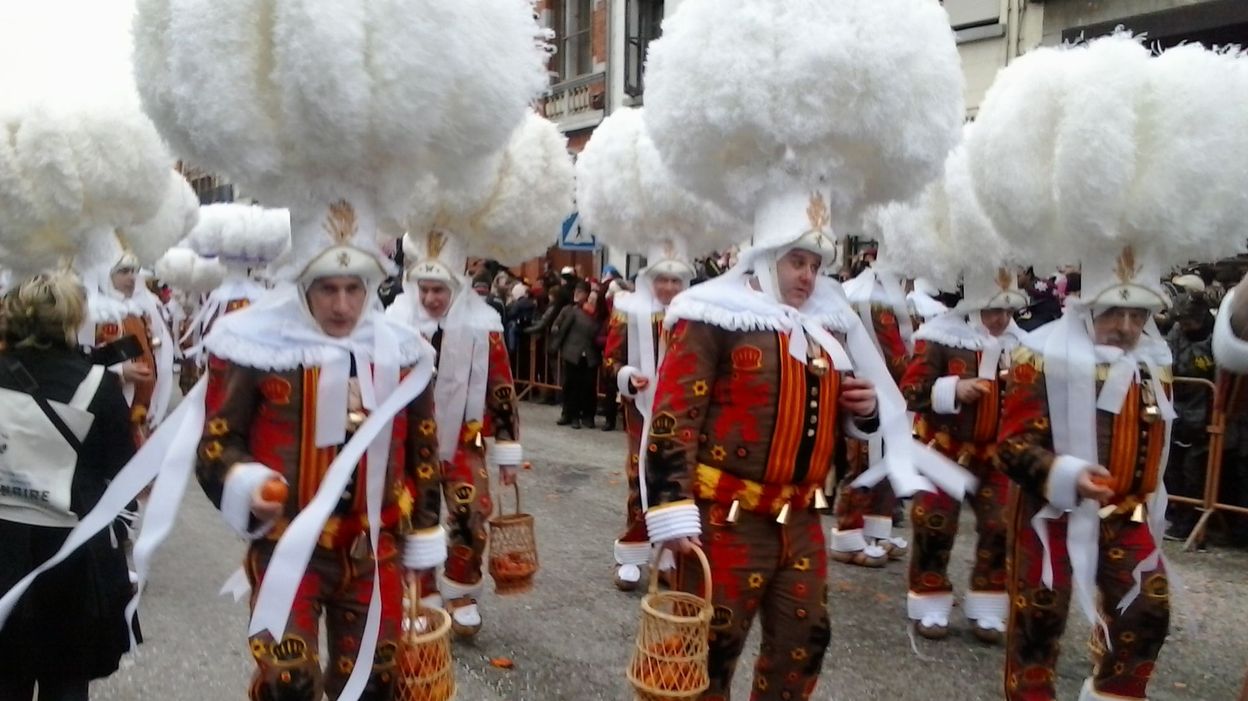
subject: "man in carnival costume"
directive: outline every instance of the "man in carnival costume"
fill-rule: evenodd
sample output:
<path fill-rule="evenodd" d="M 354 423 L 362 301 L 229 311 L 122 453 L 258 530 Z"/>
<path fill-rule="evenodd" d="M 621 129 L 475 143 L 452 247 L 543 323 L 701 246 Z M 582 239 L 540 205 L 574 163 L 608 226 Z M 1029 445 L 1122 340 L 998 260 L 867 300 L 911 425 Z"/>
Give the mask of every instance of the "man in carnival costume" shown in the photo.
<path fill-rule="evenodd" d="M 973 472 L 979 482 L 976 491 L 965 497 L 975 511 L 977 537 L 970 587 L 962 604 L 973 634 L 983 642 L 1000 643 L 1007 627 L 1006 546 L 1008 479 L 993 465 L 1000 415 L 1000 406 L 1011 355 L 1026 334 L 1013 322 L 1012 313 L 1027 303 L 1004 259 L 1004 244 L 992 229 L 972 193 L 964 148 L 959 148 L 947 159 L 944 180 L 929 187 L 916 208 L 925 221 L 916 222 L 902 217 L 898 229 L 937 240 L 911 249 L 925 251 L 930 272 L 943 267 L 952 279 L 961 276 L 964 297 L 950 312 L 926 322 L 915 334 L 915 354 L 899 386 L 915 416 L 916 437 Z M 908 614 L 920 635 L 936 640 L 947 636 L 954 591 L 947 572 L 964 497 L 937 490 L 917 493 L 910 508 L 915 540 L 909 570 Z"/>
<path fill-rule="evenodd" d="M 892 534 L 894 512 L 898 501 L 888 482 L 881 482 L 869 488 L 855 485 L 858 477 L 881 458 L 881 438 L 877 436 L 865 441 L 849 438 L 845 443 L 847 470 L 838 488 L 835 510 L 837 523 L 831 534 L 831 558 L 839 562 L 868 567 L 883 567 L 888 560 L 900 560 L 909 552 L 910 546 L 906 539 Z M 846 296 L 866 328 L 886 363 L 893 382 L 900 383 L 914 349 L 913 326 L 903 287 L 903 282 L 890 258 L 890 248 L 884 247 L 884 256 L 845 285 Z"/>
<path fill-rule="evenodd" d="M 330 0 L 312 0 L 293 13 L 284 5 L 266 6 L 261 17 L 233 2 L 190 5 L 143 0 L 135 24 L 135 62 L 145 106 L 179 156 L 229 176 L 264 203 L 290 209 L 291 249 L 281 268 L 285 282 L 259 303 L 218 319 L 204 344 L 209 357 L 203 434 L 198 447 L 198 480 L 233 528 L 251 539 L 244 569 L 253 588 L 249 645 L 258 667 L 250 691 L 252 699 L 391 699 L 394 685 L 403 574 L 428 571 L 446 559 L 432 383 L 436 356 L 417 332 L 385 319 L 375 294 L 390 267 L 377 242 L 378 222 L 401 214 L 419 178 L 433 171 L 453 179 L 460 167 L 500 150 L 545 81 L 540 28 L 524 0 L 461 0 L 450 5 L 426 0 L 372 7 L 367 12 Z M 317 649 L 322 613 L 328 633 L 325 671 Z M 471 114 L 449 114 L 463 103 L 474 106 Z M 195 118 L 205 112 L 219 115 L 206 123 Z M 442 22 L 428 22 L 435 3 Z M 442 56 L 432 70 L 427 56 Z"/>
<path fill-rule="evenodd" d="M 711 570 L 710 684 L 701 699 L 729 699 L 735 668 L 756 614 L 762 616 L 763 636 L 751 697 L 760 701 L 811 698 L 831 636 L 827 596 L 827 551 L 818 507 L 840 432 L 885 432 L 884 459 L 863 481 L 889 476 L 902 495 L 931 485 L 915 468 L 930 470 L 956 491 L 964 476 L 956 467 L 913 443 L 901 398 L 878 351 L 837 284 L 819 273 L 836 258 L 837 242 L 832 223 L 856 222 L 865 206 L 912 195 L 938 173 L 961 122 L 961 74 L 944 10 L 929 2 L 813 3 L 790 0 L 754 0 L 728 14 L 713 0 L 687 0 L 665 24 L 664 36 L 650 48 L 646 128 L 676 180 L 754 220 L 753 244 L 727 273 L 678 295 L 667 310 L 668 345 L 658 376 L 647 447 L 648 531 L 651 540 L 685 552 L 704 542 Z M 904 26 L 905 45 L 858 44 L 876 22 Z M 927 85 L 925 106 L 890 109 L 889 94 L 909 92 L 912 80 Z M 701 572 L 686 556 L 680 564 L 679 588 L 699 591 Z M 909 138 L 916 149 L 893 160 L 864 155 Z M 736 79 L 724 65 L 748 60 L 758 71 Z M 707 36 L 751 37 L 708 52 Z M 775 46 L 785 46 L 804 71 L 776 58 Z M 862 99 L 885 111 L 865 123 Z"/>
<path fill-rule="evenodd" d="M 431 576 L 422 591 L 439 596 L 452 617 L 452 628 L 458 636 L 473 636 L 483 627 L 479 602 L 484 584 L 483 561 L 488 542 L 488 522 L 494 511 L 487 461 L 498 467 L 501 485 L 513 488 L 524 453 L 519 438 L 518 406 L 500 315 L 474 288 L 464 272 L 470 254 L 497 260 L 519 261 L 545 250 L 547 235 L 572 207 L 573 171 L 565 140 L 552 123 L 530 113 L 475 193 L 418 190 L 415 203 L 424 211 L 436 211 L 432 223 L 409 222 L 415 229 L 404 237 L 405 291 L 387 310 L 388 318 L 418 331 L 437 349 L 439 379 L 435 400 L 439 429 L 440 473 L 447 509 L 450 550 L 443 576 L 434 584 Z M 447 215 L 458 210 L 463 216 Z"/>
<path fill-rule="evenodd" d="M 626 109 L 615 112 L 599 126 L 577 160 L 577 202 L 583 220 L 607 246 L 645 253 L 648 266 L 637 274 L 636 291 L 617 293 L 608 327 L 603 366 L 604 380 L 617 385 L 625 406 L 625 427 L 628 434 L 628 453 L 625 466 L 628 483 L 624 529 L 615 543 L 615 585 L 624 592 L 636 589 L 641 580 L 641 567 L 651 561 L 651 548 L 644 517 L 648 504 L 644 479 L 646 455 L 642 451 L 643 436 L 649 433 L 657 374 L 667 351 L 668 335 L 663 323 L 665 312 L 675 296 L 687 287 L 696 274 L 687 246 L 690 240 L 710 250 L 728 246 L 746 236 L 744 225 L 719 208 L 676 184 L 645 131 L 642 110 Z M 671 557 L 667 555 L 663 566 L 670 567 Z"/>
<path fill-rule="evenodd" d="M 995 226 L 1015 250 L 1030 251 L 1034 261 L 1058 251 L 1080 254 L 1083 290 L 1058 321 L 1030 335 L 1016 353 L 1005 398 L 996 462 L 1016 484 L 1010 531 L 1010 608 L 1005 676 L 1006 697 L 1012 701 L 1052 700 L 1056 695 L 1058 645 L 1073 598 L 1093 622 L 1093 673 L 1083 684 L 1080 700 L 1143 699 L 1169 628 L 1171 591 L 1161 547 L 1167 498 L 1162 478 L 1175 411 L 1171 402 L 1171 354 L 1151 317 L 1170 302 L 1160 282 L 1165 266 L 1194 257 L 1212 260 L 1242 247 L 1245 176 L 1237 164 L 1248 146 L 1235 119 L 1209 117 L 1230 81 L 1243 81 L 1240 58 L 1189 45 L 1154 56 L 1131 38 L 1119 35 L 1076 48 L 1038 50 L 1004 70 L 990 91 L 967 143 L 975 191 Z M 1007 154 L 1040 154 L 1046 163 L 1004 178 L 997 168 Z M 1208 161 L 1207 153 L 1227 154 L 1227 161 Z"/>

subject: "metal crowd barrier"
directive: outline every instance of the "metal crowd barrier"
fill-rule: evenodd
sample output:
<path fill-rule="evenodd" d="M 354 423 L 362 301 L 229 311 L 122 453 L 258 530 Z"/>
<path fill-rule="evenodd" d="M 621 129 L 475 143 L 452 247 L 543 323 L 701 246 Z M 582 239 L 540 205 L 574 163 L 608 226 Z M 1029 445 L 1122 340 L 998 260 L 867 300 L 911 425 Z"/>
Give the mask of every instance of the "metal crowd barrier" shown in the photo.
<path fill-rule="evenodd" d="M 1199 498 L 1179 495 L 1169 495 L 1169 502 L 1194 506 L 1203 513 L 1184 544 L 1184 551 L 1192 551 L 1203 539 L 1210 520 L 1217 512 L 1225 512 L 1248 515 L 1248 507 L 1218 502 L 1221 486 L 1225 435 L 1228 418 L 1228 401 L 1238 396 L 1241 391 L 1248 390 L 1248 386 L 1242 386 L 1246 379 L 1220 371 L 1217 383 L 1203 378 L 1174 377 L 1175 384 L 1186 384 L 1203 386 L 1210 391 L 1210 406 L 1209 421 L 1205 431 L 1210 436 L 1203 495 Z"/>

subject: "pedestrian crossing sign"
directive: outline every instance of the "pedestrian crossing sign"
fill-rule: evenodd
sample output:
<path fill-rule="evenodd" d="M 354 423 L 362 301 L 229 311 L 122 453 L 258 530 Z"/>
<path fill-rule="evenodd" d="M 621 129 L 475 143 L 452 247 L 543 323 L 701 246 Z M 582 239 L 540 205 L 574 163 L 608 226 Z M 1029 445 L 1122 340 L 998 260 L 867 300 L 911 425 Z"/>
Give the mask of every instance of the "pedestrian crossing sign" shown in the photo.
<path fill-rule="evenodd" d="M 579 218 L 579 213 L 574 212 L 562 224 L 559 242 L 559 248 L 567 250 L 596 250 L 597 246 L 596 238 L 582 227 Z"/>

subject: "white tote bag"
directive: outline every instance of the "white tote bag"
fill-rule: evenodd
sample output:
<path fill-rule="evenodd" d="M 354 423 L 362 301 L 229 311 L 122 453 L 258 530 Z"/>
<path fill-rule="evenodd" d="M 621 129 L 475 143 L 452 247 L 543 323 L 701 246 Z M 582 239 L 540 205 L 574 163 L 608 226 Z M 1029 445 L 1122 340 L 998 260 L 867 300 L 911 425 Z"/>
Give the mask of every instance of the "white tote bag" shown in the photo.
<path fill-rule="evenodd" d="M 70 509 L 72 484 L 79 454 L 30 393 L 0 387 L 0 519 L 39 526 L 72 528 L 79 520 Z M 46 405 L 57 414 L 72 434 L 83 441 L 95 418 L 86 410 L 100 386 L 105 368 L 94 365 L 68 404 L 47 400 Z"/>

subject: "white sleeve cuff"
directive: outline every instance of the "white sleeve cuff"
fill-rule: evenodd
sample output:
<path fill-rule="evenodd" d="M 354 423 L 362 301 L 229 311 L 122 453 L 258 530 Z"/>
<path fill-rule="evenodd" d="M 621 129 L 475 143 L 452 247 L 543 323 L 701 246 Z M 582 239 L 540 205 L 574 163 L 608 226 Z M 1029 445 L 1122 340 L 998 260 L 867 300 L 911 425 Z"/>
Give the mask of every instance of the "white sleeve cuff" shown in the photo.
<path fill-rule="evenodd" d="M 846 415 L 843 422 L 843 429 L 846 437 L 861 441 L 869 441 L 879 434 L 879 428 L 870 434 L 865 431 L 859 425 L 860 421 L 867 421 L 879 418 L 879 412 L 877 407 L 876 415 L 868 417 L 858 417 L 851 415 Z"/>
<path fill-rule="evenodd" d="M 624 366 L 618 372 L 616 378 L 618 390 L 620 394 L 629 398 L 635 397 L 637 393 L 634 390 L 631 384 L 632 378 L 641 374 L 637 368 L 630 366 Z"/>
<path fill-rule="evenodd" d="M 437 567 L 446 561 L 448 549 L 446 532 L 440 525 L 430 528 L 416 531 L 406 537 L 403 555 L 403 564 L 406 569 L 413 570 L 425 570 Z"/>
<path fill-rule="evenodd" d="M 221 512 L 226 523 L 237 533 L 245 538 L 254 539 L 264 535 L 273 525 L 272 521 L 262 524 L 254 530 L 249 529 L 252 516 L 251 510 L 252 498 L 258 488 L 273 479 L 283 479 L 280 474 L 266 466 L 258 463 L 240 463 L 233 466 L 226 477 L 221 502 Z"/>
<path fill-rule="evenodd" d="M 1248 371 L 1248 340 L 1239 338 L 1235 335 L 1230 322 L 1234 305 L 1233 301 L 1237 293 L 1233 289 L 1224 299 L 1216 318 L 1212 342 L 1214 356 L 1220 368 L 1236 373 L 1242 374 Z"/>
<path fill-rule="evenodd" d="M 523 451 L 522 446 L 519 442 L 507 441 L 495 441 L 489 453 L 491 463 L 496 466 L 517 466 L 521 464 L 523 459 Z"/>
<path fill-rule="evenodd" d="M 932 404 L 934 412 L 940 414 L 956 414 L 961 410 L 957 402 L 956 392 L 957 384 L 961 378 L 954 376 L 944 376 L 937 379 L 933 385 L 932 392 Z"/>
<path fill-rule="evenodd" d="M 660 543 L 681 538 L 700 536 L 702 530 L 699 510 L 693 500 L 683 500 L 650 508 L 645 515 L 650 540 L 654 543 Z"/>
<path fill-rule="evenodd" d="M 1093 466 L 1089 463 L 1070 455 L 1058 455 L 1049 470 L 1048 478 L 1045 485 L 1045 496 L 1051 505 L 1064 511 L 1071 511 L 1077 506 L 1079 499 L 1076 486 L 1079 475 L 1087 468 Z"/>

